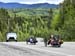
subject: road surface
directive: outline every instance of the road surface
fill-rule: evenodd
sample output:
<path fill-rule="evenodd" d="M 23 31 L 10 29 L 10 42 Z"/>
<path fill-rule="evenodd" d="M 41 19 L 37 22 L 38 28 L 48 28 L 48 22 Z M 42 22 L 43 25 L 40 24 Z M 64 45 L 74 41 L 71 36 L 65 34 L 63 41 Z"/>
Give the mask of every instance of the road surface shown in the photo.
<path fill-rule="evenodd" d="M 44 47 L 44 44 L 42 42 L 35 44 L 37 45 L 32 45 L 28 44 L 28 45 L 24 42 L 0 42 L 0 56 L 75 56 L 75 42 L 66 42 L 59 48 L 52 47 L 49 45 L 48 47 Z"/>

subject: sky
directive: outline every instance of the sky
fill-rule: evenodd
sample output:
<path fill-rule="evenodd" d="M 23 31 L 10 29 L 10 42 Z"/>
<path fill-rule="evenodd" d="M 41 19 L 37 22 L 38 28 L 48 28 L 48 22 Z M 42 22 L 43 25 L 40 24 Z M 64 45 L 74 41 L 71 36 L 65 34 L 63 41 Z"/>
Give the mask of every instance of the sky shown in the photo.
<path fill-rule="evenodd" d="M 43 3 L 47 3 L 54 4 L 58 4 L 63 2 L 63 0 L 0 0 L 0 2 L 5 2 L 6 3 L 11 2 L 15 2 L 25 4 L 30 4 Z"/>

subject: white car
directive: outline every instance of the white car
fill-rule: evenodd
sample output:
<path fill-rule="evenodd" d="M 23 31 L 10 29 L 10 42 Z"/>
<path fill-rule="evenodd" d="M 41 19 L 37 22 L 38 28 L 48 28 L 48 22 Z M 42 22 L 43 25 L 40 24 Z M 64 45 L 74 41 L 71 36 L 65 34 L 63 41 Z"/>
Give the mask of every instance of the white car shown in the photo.
<path fill-rule="evenodd" d="M 6 38 L 7 36 L 6 40 L 7 42 L 11 40 L 17 41 L 17 34 L 12 32 L 11 33 L 7 33 Z"/>

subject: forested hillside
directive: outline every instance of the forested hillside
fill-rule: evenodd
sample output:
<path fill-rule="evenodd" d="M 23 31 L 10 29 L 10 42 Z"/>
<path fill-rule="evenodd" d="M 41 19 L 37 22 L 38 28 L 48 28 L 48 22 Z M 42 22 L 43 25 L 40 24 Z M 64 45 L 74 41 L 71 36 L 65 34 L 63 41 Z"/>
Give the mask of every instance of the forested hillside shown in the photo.
<path fill-rule="evenodd" d="M 52 8 L 54 9 L 50 8 L 51 9 L 47 8 L 49 9 L 44 8 L 30 9 L 20 8 L 16 9 L 18 8 L 14 9 L 7 9 L 1 8 L 0 11 L 0 41 L 4 41 L 6 40 L 6 36 L 5 38 L 7 32 L 16 32 L 18 36 L 18 41 L 23 41 L 31 35 L 34 35 L 36 37 L 49 37 L 51 33 L 52 34 L 57 34 L 61 36 L 64 40 L 69 41 L 75 41 L 75 36 L 74 38 L 75 34 L 75 5 L 74 0 L 64 0 L 64 2 L 60 4 L 60 7 L 58 8 Z"/>
<path fill-rule="evenodd" d="M 59 7 L 59 5 L 46 3 L 42 3 L 30 4 L 24 4 L 15 2 L 11 2 L 7 3 L 0 2 L 0 8 L 8 8 L 6 9 L 11 8 L 11 9 L 14 8 L 55 8 Z"/>
<path fill-rule="evenodd" d="M 57 15 L 57 16 L 56 20 L 55 17 L 53 21 L 55 22 L 51 23 L 55 25 L 51 25 L 54 27 L 53 28 L 57 29 L 58 32 L 61 33 L 61 37 L 62 36 L 64 40 L 71 41 L 75 41 L 75 1 L 74 3 L 75 0 L 63 0 L 65 1 L 61 4 L 59 5 L 61 5 L 60 10 L 60 15 Z"/>
<path fill-rule="evenodd" d="M 75 1 L 74 3 L 75 0 L 64 0 L 64 3 L 62 4 L 60 12 L 61 12 L 61 16 L 60 14 L 62 21 L 62 28 L 61 28 L 63 32 L 64 38 L 66 40 L 70 41 L 74 41 L 75 39 Z"/>
<path fill-rule="evenodd" d="M 20 41 L 24 40 L 31 35 L 33 35 L 37 37 L 44 37 L 48 35 L 49 33 L 50 35 L 50 26 L 52 18 L 54 15 L 59 13 L 59 10 L 57 9 L 44 9 L 40 8 L 36 9 L 5 9 L 1 8 L 0 11 L 1 15 L 0 13 L 1 16 L 0 17 L 1 24 L 0 22 L 1 29 L 0 27 L 0 34 L 2 37 L 1 38 L 4 42 L 5 36 L 5 34 L 8 32 L 17 32 L 18 36 L 18 40 L 22 40 Z"/>

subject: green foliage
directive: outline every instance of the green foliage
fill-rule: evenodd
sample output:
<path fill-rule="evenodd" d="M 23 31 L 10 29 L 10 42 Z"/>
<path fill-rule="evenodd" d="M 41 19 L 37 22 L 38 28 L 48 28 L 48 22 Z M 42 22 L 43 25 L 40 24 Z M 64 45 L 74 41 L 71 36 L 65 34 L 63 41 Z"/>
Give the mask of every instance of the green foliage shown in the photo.
<path fill-rule="evenodd" d="M 56 14 L 53 18 L 51 22 L 51 28 L 56 29 L 54 30 L 58 30 L 61 24 L 61 19 L 59 14 L 60 13 Z"/>
<path fill-rule="evenodd" d="M 0 10 L 0 41 L 5 41 L 5 37 L 6 33 L 8 30 L 8 20 L 10 17 L 7 10 L 2 8 Z"/>
<path fill-rule="evenodd" d="M 56 14 L 51 21 L 51 29 L 52 27 L 51 32 L 53 34 L 57 34 L 61 35 L 62 38 L 66 41 L 75 41 L 75 36 L 74 38 L 75 34 L 75 3 L 73 1 L 75 0 L 64 0 L 64 2 L 65 3 L 61 4 L 59 13 Z"/>
<path fill-rule="evenodd" d="M 0 31 L 0 42 L 3 41 L 4 38 L 3 37 L 2 33 Z"/>
<path fill-rule="evenodd" d="M 64 22 L 64 23 L 61 30 L 63 31 L 63 34 L 61 35 L 64 35 L 64 40 L 71 41 L 75 41 L 75 36 L 74 38 L 75 34 L 75 5 L 72 1 L 74 0 L 65 0 L 63 4 L 63 8 L 62 6 L 63 11 L 61 12 L 64 12 L 60 15 L 63 16 Z"/>
<path fill-rule="evenodd" d="M 8 10 L 1 8 L 0 11 L 0 15 L 2 15 L 0 18 L 0 22 L 1 20 L 0 24 L 1 28 L 0 27 L 1 33 L 2 38 L 0 39 L 4 38 L 3 39 L 4 42 L 6 38 L 5 37 L 7 32 L 16 32 L 18 36 L 17 40 L 18 38 L 18 41 L 25 41 L 25 39 L 29 37 L 31 35 L 33 35 L 37 37 L 49 37 L 47 36 L 51 33 L 49 32 L 50 30 L 50 23 L 51 25 L 50 21 L 52 20 L 53 14 L 53 12 L 54 14 L 53 9 L 41 9 L 43 8 L 35 9 L 6 9 Z"/>
<path fill-rule="evenodd" d="M 25 38 L 26 40 L 29 36 L 34 35 L 36 37 L 45 37 L 43 38 L 47 37 L 46 38 L 50 37 L 51 34 L 56 34 L 57 36 L 57 34 L 61 36 L 64 40 L 71 41 L 75 41 L 75 36 L 74 38 L 75 34 L 75 10 L 74 12 L 75 8 L 75 4 L 69 0 L 65 0 L 64 3 L 59 7 L 61 8 L 49 9 L 44 8 L 42 9 L 43 8 L 31 9 L 25 9 L 21 8 L 17 9 L 5 9 L 1 8 L 0 11 L 0 41 L 4 41 L 6 40 L 5 36 L 6 38 L 6 33 L 9 32 L 16 32 L 18 36 L 18 41 L 25 41 Z"/>

